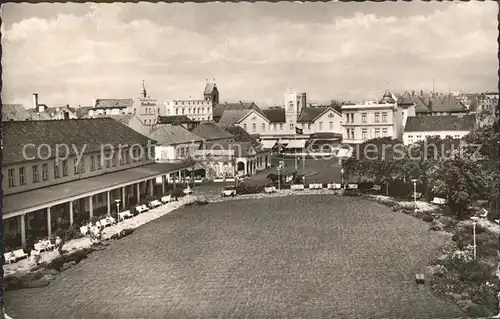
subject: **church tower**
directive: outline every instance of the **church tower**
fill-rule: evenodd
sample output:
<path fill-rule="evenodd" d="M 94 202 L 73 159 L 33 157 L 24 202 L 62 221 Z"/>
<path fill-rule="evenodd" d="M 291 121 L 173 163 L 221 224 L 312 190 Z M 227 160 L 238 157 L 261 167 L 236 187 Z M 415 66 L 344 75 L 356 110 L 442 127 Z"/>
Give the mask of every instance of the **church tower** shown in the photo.
<path fill-rule="evenodd" d="M 213 82 L 209 82 L 207 78 L 206 83 L 206 85 L 204 91 L 204 100 L 212 102 L 214 104 L 219 104 L 219 93 L 216 84 L 215 79 L 214 77 Z"/>

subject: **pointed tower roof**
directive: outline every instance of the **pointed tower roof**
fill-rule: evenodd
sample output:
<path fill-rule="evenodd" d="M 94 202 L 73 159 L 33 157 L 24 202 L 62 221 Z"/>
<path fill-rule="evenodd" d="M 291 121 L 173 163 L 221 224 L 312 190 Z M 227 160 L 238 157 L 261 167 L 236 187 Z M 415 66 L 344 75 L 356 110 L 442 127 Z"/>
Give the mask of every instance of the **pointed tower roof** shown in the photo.
<path fill-rule="evenodd" d="M 384 94 L 382 98 L 379 102 L 381 104 L 385 103 L 388 104 L 392 104 L 396 102 L 393 97 L 393 94 L 387 89 Z"/>

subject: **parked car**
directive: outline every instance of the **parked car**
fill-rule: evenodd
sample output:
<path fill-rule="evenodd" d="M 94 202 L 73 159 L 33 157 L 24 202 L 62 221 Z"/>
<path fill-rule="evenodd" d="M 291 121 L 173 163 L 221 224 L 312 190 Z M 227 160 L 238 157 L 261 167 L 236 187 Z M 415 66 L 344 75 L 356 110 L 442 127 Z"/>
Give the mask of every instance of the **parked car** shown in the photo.
<path fill-rule="evenodd" d="M 188 186 L 187 188 L 183 189 L 184 194 L 188 195 L 193 193 L 193 190 Z"/>
<path fill-rule="evenodd" d="M 232 197 L 236 196 L 236 190 L 234 186 L 228 186 L 224 188 L 221 193 L 221 197 L 227 197 L 231 196 Z"/>

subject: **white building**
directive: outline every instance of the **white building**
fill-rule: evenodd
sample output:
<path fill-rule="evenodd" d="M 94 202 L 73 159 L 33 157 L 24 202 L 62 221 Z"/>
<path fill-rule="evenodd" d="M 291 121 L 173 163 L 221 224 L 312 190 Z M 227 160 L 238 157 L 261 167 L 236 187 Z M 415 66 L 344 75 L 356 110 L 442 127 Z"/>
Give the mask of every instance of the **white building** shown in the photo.
<path fill-rule="evenodd" d="M 402 131 L 404 111 L 399 108 L 396 102 L 397 98 L 387 90 L 379 102 L 366 101 L 362 104 L 352 105 L 346 105 L 342 106 L 343 126 L 344 127 L 343 138 L 344 143 L 353 144 L 360 144 L 370 139 L 386 137 L 397 138 L 402 138 Z"/>
<path fill-rule="evenodd" d="M 471 132 L 471 131 L 477 127 L 477 123 L 475 115 L 465 115 L 461 116 L 451 115 L 445 115 L 443 116 L 409 117 L 407 123 L 403 137 L 403 141 L 405 145 L 412 144 L 424 140 L 428 137 L 434 136 L 438 136 L 444 139 L 448 137 L 455 139 L 460 139 Z"/>

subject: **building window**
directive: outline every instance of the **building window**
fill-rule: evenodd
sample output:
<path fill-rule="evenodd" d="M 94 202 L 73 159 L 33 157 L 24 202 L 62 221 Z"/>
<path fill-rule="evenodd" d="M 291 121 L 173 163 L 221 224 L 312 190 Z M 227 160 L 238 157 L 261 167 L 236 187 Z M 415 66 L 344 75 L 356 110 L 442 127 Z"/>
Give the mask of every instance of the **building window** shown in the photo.
<path fill-rule="evenodd" d="M 349 113 L 346 113 L 346 123 L 349 123 L 349 119 L 350 119 Z"/>
<path fill-rule="evenodd" d="M 56 162 L 54 162 L 54 167 L 53 165 L 54 173 L 54 178 L 56 179 L 60 177 L 60 167 L 58 163 Z"/>
<path fill-rule="evenodd" d="M 354 123 L 354 113 L 351 113 L 351 122 Z"/>
<path fill-rule="evenodd" d="M 101 157 L 102 156 L 98 155 L 96 157 L 97 166 L 97 170 L 102 169 L 102 164 Z"/>
<path fill-rule="evenodd" d="M 320 122 L 319 123 L 319 130 L 322 130 L 322 124 L 324 123 Z"/>
<path fill-rule="evenodd" d="M 383 112 L 382 115 L 382 121 L 383 123 L 387 123 L 387 112 Z"/>
<path fill-rule="evenodd" d="M 388 135 L 388 130 L 389 129 L 386 128 L 382 129 L 382 135 L 383 137 L 387 137 Z"/>
<path fill-rule="evenodd" d="M 422 138 L 421 135 L 417 135 L 416 137 L 418 141 L 419 140 Z"/>
<path fill-rule="evenodd" d="M 252 132 L 256 132 L 256 124 L 254 123 L 252 123 Z"/>
<path fill-rule="evenodd" d="M 362 113 L 362 123 L 367 123 L 367 114 L 366 113 Z"/>
<path fill-rule="evenodd" d="M 90 171 L 95 171 L 95 160 L 94 156 L 90 156 Z"/>
<path fill-rule="evenodd" d="M 185 111 L 183 107 L 182 109 L 182 114 L 183 116 Z"/>
<path fill-rule="evenodd" d="M 277 125 L 275 122 L 273 125 L 274 130 L 276 131 L 277 129 Z"/>
<path fill-rule="evenodd" d="M 311 128 L 311 123 L 308 123 L 308 130 L 312 129 Z"/>
<path fill-rule="evenodd" d="M 111 159 L 106 159 L 106 168 L 110 168 L 111 166 Z"/>
<path fill-rule="evenodd" d="M 375 121 L 374 119 L 375 123 L 379 123 L 380 121 L 380 113 L 376 112 L 375 115 Z"/>
<path fill-rule="evenodd" d="M 245 122 L 243 125 L 244 130 L 247 131 L 247 125 Z"/>
<path fill-rule="evenodd" d="M 351 130 L 352 139 L 355 139 L 355 131 L 356 130 L 352 129 Z"/>
<path fill-rule="evenodd" d="M 124 163 L 124 156 L 125 152 L 124 150 L 120 150 L 119 155 L 119 161 L 120 165 L 123 165 Z"/>
<path fill-rule="evenodd" d="M 178 115 L 179 114 L 179 110 L 177 107 L 175 110 L 175 114 Z"/>
<path fill-rule="evenodd" d="M 15 187 L 15 170 L 13 169 L 8 169 L 8 183 L 9 187 Z"/>
<path fill-rule="evenodd" d="M 117 165 L 117 156 L 118 154 L 116 153 L 114 154 L 113 155 L 111 160 L 112 166 L 112 167 L 116 167 Z"/>
<path fill-rule="evenodd" d="M 367 129 L 362 129 L 362 139 L 367 139 Z"/>
<path fill-rule="evenodd" d="M 33 165 L 32 168 L 33 179 L 33 183 L 39 182 L 39 176 L 38 165 Z"/>
<path fill-rule="evenodd" d="M 266 127 L 265 123 L 262 123 L 261 127 L 262 125 L 262 131 L 264 132 L 265 131 L 265 127 Z"/>
<path fill-rule="evenodd" d="M 294 124 L 292 123 L 289 124 L 290 130 L 293 130 L 294 128 Z"/>
<path fill-rule="evenodd" d="M 283 124 L 281 123 L 280 122 L 279 127 L 280 131 L 283 131 Z"/>
<path fill-rule="evenodd" d="M 19 183 L 20 185 L 24 185 L 26 184 L 25 169 L 24 167 L 20 167 L 19 170 Z"/>
<path fill-rule="evenodd" d="M 455 139 L 459 139 L 460 137 L 460 135 L 454 135 L 454 136 Z"/>
<path fill-rule="evenodd" d="M 377 128 L 375 130 L 375 138 L 379 138 L 380 136 L 380 130 L 381 129 Z"/>
<path fill-rule="evenodd" d="M 42 180 L 48 180 L 48 165 L 47 163 L 43 163 L 42 166 Z"/>
<path fill-rule="evenodd" d="M 332 130 L 333 130 L 333 122 L 329 122 L 329 129 Z"/>

